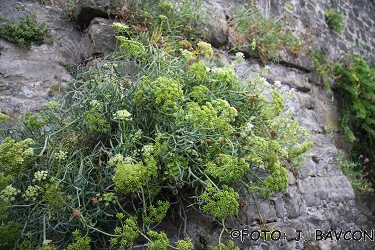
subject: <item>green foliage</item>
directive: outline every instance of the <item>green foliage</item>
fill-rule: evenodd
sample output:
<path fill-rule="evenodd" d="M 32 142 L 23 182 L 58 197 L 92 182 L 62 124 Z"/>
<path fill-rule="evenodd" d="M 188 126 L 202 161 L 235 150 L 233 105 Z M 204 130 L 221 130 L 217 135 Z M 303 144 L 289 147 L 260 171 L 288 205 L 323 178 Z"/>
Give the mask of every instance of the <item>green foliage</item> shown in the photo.
<path fill-rule="evenodd" d="M 28 111 L 27 111 L 23 119 L 25 127 L 31 131 L 35 130 L 39 130 L 41 128 L 45 125 L 47 124 L 48 120 L 44 118 L 43 119 L 39 119 L 39 115 L 35 114 L 36 115 L 30 115 L 32 114 Z"/>
<path fill-rule="evenodd" d="M 216 188 L 211 186 L 207 187 L 204 193 L 200 197 L 203 202 L 207 203 L 202 207 L 202 211 L 211 214 L 220 220 L 221 220 L 227 217 L 237 215 L 239 205 L 237 201 L 239 197 L 238 193 L 234 191 L 234 189 L 227 186 L 223 185 L 221 191 Z"/>
<path fill-rule="evenodd" d="M 167 249 L 167 248 L 169 244 L 169 240 L 167 236 L 164 232 L 159 233 L 154 231 L 149 231 L 148 234 L 151 239 L 151 244 L 150 242 L 146 250 L 156 250 Z"/>
<path fill-rule="evenodd" d="M 220 243 L 219 246 L 217 246 L 211 247 L 211 250 L 240 250 L 240 248 L 236 246 L 235 246 L 233 241 L 229 240 L 226 246 L 224 243 Z"/>
<path fill-rule="evenodd" d="M 239 191 L 244 190 L 265 196 L 286 188 L 288 163 L 292 162 L 311 146 L 308 132 L 299 126 L 291 112 L 285 110 L 284 101 L 290 97 L 292 91 L 283 93 L 266 81 L 267 68 L 251 79 L 242 80 L 238 78 L 232 66 L 222 67 L 213 65 L 211 46 L 199 40 L 180 43 L 173 34 L 180 31 L 183 39 L 188 39 L 189 27 L 179 18 L 192 16 L 184 8 L 190 8 L 186 2 L 132 1 L 122 11 L 118 20 L 126 20 L 127 26 L 117 25 L 119 43 L 124 45 L 118 52 L 111 54 L 103 64 L 77 76 L 79 83 L 71 91 L 54 102 L 48 103 L 37 115 L 26 114 L 23 121 L 3 130 L 4 141 L 0 146 L 0 161 L 3 173 L 1 181 L 1 199 L 8 209 L 3 222 L 18 221 L 26 233 L 20 236 L 15 246 L 34 249 L 45 246 L 62 249 L 91 247 L 97 249 L 112 247 L 122 249 L 133 247 L 138 237 L 144 237 L 149 249 L 165 249 L 172 247 L 165 233 L 150 230 L 150 226 L 162 221 L 166 215 L 177 210 L 185 217 L 183 206 L 194 206 L 220 220 L 223 226 L 222 236 L 227 218 L 238 214 Z M 192 249 L 192 242 L 188 239 L 175 242 L 177 249 Z M 120 68 L 131 62 L 139 71 L 123 72 Z M 41 240 L 54 239 L 49 244 Z M 86 232 L 84 237 L 79 236 L 79 232 Z M 228 243 L 228 248 L 233 249 L 232 243 Z"/>
<path fill-rule="evenodd" d="M 321 53 L 319 59 L 315 61 L 315 67 L 321 71 L 324 78 L 332 77 L 338 85 L 338 89 L 344 100 L 344 109 L 340 121 L 340 125 L 346 136 L 347 140 L 353 144 L 352 158 L 356 159 L 358 155 L 371 156 L 375 151 L 375 147 L 373 140 L 375 133 L 374 127 L 375 123 L 375 107 L 374 103 L 375 99 L 375 68 L 368 63 L 361 55 L 350 54 L 343 56 L 340 60 L 326 62 Z M 358 182 L 358 175 L 362 170 L 358 164 L 353 164 L 349 162 L 342 163 L 345 169 L 353 168 L 347 172 L 349 175 L 356 176 Z M 372 161 L 367 164 L 367 171 L 369 174 L 364 177 L 372 182 L 375 182 L 375 165 Z M 356 160 L 351 161 L 356 163 Z"/>
<path fill-rule="evenodd" d="M 62 187 L 58 181 L 54 178 L 52 177 L 49 181 L 49 183 L 47 183 L 43 186 L 44 192 L 42 200 L 43 201 L 49 205 L 53 207 L 58 207 L 63 205 L 64 203 L 64 199 L 61 192 L 62 188 Z"/>
<path fill-rule="evenodd" d="M 0 55 L 2 55 L 2 52 L 6 50 L 6 49 L 1 43 L 0 46 Z"/>
<path fill-rule="evenodd" d="M 84 123 L 88 128 L 90 130 L 95 132 L 99 132 L 104 133 L 108 131 L 110 127 L 109 121 L 104 117 L 103 119 L 103 114 L 100 114 L 102 113 L 96 109 L 98 108 L 93 107 L 93 108 L 86 112 L 85 120 Z"/>
<path fill-rule="evenodd" d="M 239 46 L 248 45 L 249 41 L 251 41 L 252 50 L 257 50 L 261 58 L 264 62 L 270 59 L 277 62 L 283 49 L 288 49 L 293 53 L 298 54 L 302 51 L 301 47 L 300 40 L 289 31 L 287 31 L 284 25 L 280 20 L 280 18 L 271 17 L 267 18 L 255 7 L 241 8 L 237 7 L 232 9 L 233 15 L 229 25 L 234 28 L 229 35 L 233 37 L 234 42 Z M 246 41 L 242 38 L 243 35 Z M 286 12 L 288 9 L 286 6 Z"/>
<path fill-rule="evenodd" d="M 45 27 L 45 22 L 37 26 L 36 15 L 30 16 L 29 15 L 19 18 L 18 24 L 11 20 L 6 20 L 4 25 L 0 29 L 0 36 L 12 42 L 18 42 L 24 44 L 27 48 L 31 48 L 31 45 L 34 44 L 40 46 L 46 38 L 47 34 L 49 33 L 49 29 Z"/>
<path fill-rule="evenodd" d="M 121 213 L 118 213 L 117 216 L 121 221 L 122 225 L 122 227 L 116 227 L 115 229 L 116 237 L 115 237 L 110 240 L 110 243 L 113 247 L 117 244 L 119 244 L 121 248 L 124 248 L 125 246 L 132 247 L 134 243 L 134 240 L 139 236 L 140 232 L 140 231 L 136 222 L 136 218 L 134 217 L 127 218 L 123 223 L 122 220 L 125 216 Z"/>
<path fill-rule="evenodd" d="M 74 243 L 69 244 L 67 248 L 67 250 L 91 250 L 90 243 L 91 240 L 90 237 L 86 236 L 82 237 L 77 229 L 73 233 L 74 239 Z"/>
<path fill-rule="evenodd" d="M 164 201 L 158 200 L 157 203 L 157 207 L 156 207 L 153 205 L 152 204 L 148 206 L 148 213 L 144 219 L 145 223 L 148 224 L 156 223 L 162 221 L 162 220 L 166 215 L 166 213 L 169 207 L 169 203 L 168 201 Z"/>
<path fill-rule="evenodd" d="M 7 250 L 8 249 L 13 249 L 13 248 L 15 244 L 18 239 L 21 232 L 21 228 L 19 224 L 18 224 L 13 221 L 10 221 L 5 224 L 6 225 L 1 225 L 0 228 L 0 245 L 1 249 Z"/>
<path fill-rule="evenodd" d="M 194 2 L 190 0 L 174 1 L 163 1 L 159 0 L 147 1 L 132 1 L 125 4 L 124 8 L 119 12 L 118 19 L 121 23 L 126 23 L 126 28 L 121 28 L 121 32 L 132 38 L 131 40 L 138 40 L 143 44 L 162 45 L 167 41 L 171 42 L 167 45 L 175 48 L 176 44 L 173 37 L 178 34 L 188 40 L 197 40 L 203 36 L 197 28 L 196 30 L 194 23 L 198 20 L 202 20 L 202 14 L 200 10 L 200 1 Z"/>
<path fill-rule="evenodd" d="M 374 104 L 375 98 L 375 91 L 374 87 L 375 81 L 375 68 L 371 67 L 369 63 L 360 56 L 356 55 L 349 55 L 342 60 L 334 64 L 333 71 L 336 77 L 336 80 L 340 87 L 340 91 L 346 100 L 345 111 L 346 116 L 351 115 L 355 117 L 355 121 L 349 120 L 345 117 L 341 120 L 344 127 L 349 126 L 352 128 L 358 127 L 366 131 L 370 136 L 375 136 L 375 132 L 372 128 L 375 124 L 375 108 Z M 349 135 L 348 139 L 352 142 L 354 138 Z M 355 122 L 356 125 L 352 124 Z"/>
<path fill-rule="evenodd" d="M 369 171 L 370 171 L 368 167 L 369 163 L 366 159 L 362 159 L 364 158 L 361 154 L 356 161 L 354 161 L 343 160 L 342 157 L 339 157 L 340 162 L 340 166 L 344 174 L 349 180 L 351 183 L 353 188 L 357 193 L 361 195 L 367 192 L 373 192 L 372 185 L 366 178 L 369 174 L 368 170 Z"/>
<path fill-rule="evenodd" d="M 17 142 L 13 139 L 7 136 L 0 145 L 0 164 L 1 168 L 5 175 L 9 175 L 14 176 L 19 175 L 23 173 L 24 169 L 30 162 L 34 153 L 34 149 L 29 147 L 34 144 L 33 140 L 29 138 L 25 139 L 22 141 Z"/>
<path fill-rule="evenodd" d="M 330 9 L 325 13 L 326 17 L 326 21 L 330 28 L 335 32 L 339 34 L 340 34 L 343 32 L 344 26 L 344 22 L 345 18 L 343 15 L 343 13 L 337 10 L 331 9 Z"/>
<path fill-rule="evenodd" d="M 327 90 L 330 92 L 331 92 L 331 88 L 328 79 L 332 73 L 333 61 L 331 61 L 328 64 L 325 58 L 325 53 L 320 51 L 309 51 L 309 53 L 312 57 L 312 58 L 314 65 L 314 70 L 322 77 Z"/>
<path fill-rule="evenodd" d="M 176 246 L 178 250 L 193 250 L 194 248 L 194 246 L 191 241 L 190 238 L 186 238 L 182 240 L 179 240 L 176 242 Z"/>

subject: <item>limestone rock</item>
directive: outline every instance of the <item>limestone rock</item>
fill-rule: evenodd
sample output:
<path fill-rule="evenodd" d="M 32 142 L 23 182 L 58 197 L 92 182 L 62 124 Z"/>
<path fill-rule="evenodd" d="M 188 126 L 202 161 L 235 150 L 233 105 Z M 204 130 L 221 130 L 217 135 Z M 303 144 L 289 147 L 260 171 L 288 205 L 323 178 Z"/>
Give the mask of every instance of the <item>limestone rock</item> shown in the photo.
<path fill-rule="evenodd" d="M 209 20 L 207 24 L 206 25 L 205 30 L 213 47 L 218 48 L 219 48 L 226 44 L 228 37 L 226 30 L 228 25 L 226 20 L 225 11 L 225 6 L 224 6 L 219 2 L 221 1 L 206 1 L 204 7 L 208 12 L 212 12 L 210 14 L 213 18 Z"/>
<path fill-rule="evenodd" d="M 116 40 L 115 36 L 116 34 L 115 30 L 111 27 L 112 21 L 104 18 L 98 17 L 92 18 L 92 20 L 84 36 L 83 41 L 85 48 L 85 57 L 87 58 L 91 56 L 98 56 L 107 55 L 112 52 L 116 49 Z"/>
<path fill-rule="evenodd" d="M 124 5 L 124 1 L 120 0 L 79 0 L 75 7 L 73 15 L 75 18 L 78 24 L 82 29 L 88 27 L 91 21 L 95 17 L 101 17 L 106 18 L 115 17 Z"/>
<path fill-rule="evenodd" d="M 66 39 L 72 41 L 71 45 L 75 47 L 75 41 L 79 41 L 80 33 L 75 32 L 72 24 L 57 10 L 30 2 L 23 3 L 23 10 L 16 10 L 17 5 L 16 1 L 6 1 L 6 3 L 1 3 L 2 12 L 0 17 L 7 18 L 11 18 L 16 15 L 21 16 L 31 13 L 35 13 L 38 21 L 42 16 L 50 29 L 50 43 L 46 42 L 40 46 L 33 45 L 29 50 L 23 44 L 13 43 L 0 38 L 0 43 L 4 46 L 5 50 L 0 54 L 0 100 L 1 98 L 0 107 L 1 112 L 9 114 L 12 118 L 20 119 L 26 111 L 34 112 L 39 110 L 41 106 L 50 100 L 55 96 L 61 94 L 66 88 L 67 82 L 74 79 L 63 65 L 71 62 L 72 56 L 65 43 Z"/>

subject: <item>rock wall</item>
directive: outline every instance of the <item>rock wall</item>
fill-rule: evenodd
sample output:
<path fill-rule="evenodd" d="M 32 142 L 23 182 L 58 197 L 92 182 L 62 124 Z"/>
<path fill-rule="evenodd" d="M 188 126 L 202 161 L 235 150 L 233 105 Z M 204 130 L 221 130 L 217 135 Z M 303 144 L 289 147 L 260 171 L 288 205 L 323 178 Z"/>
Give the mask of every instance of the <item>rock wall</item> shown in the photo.
<path fill-rule="evenodd" d="M 0 43 L 5 49 L 0 56 L 0 111 L 8 114 L 12 117 L 19 119 L 25 111 L 36 111 L 42 103 L 46 103 L 50 99 L 57 95 L 61 94 L 66 87 L 66 83 L 74 79 L 62 64 L 74 64 L 81 59 L 82 50 L 83 46 L 79 43 L 82 35 L 69 20 L 60 6 L 44 6 L 38 1 L 0 1 L 0 18 L 17 21 L 20 16 L 31 15 L 35 14 L 39 25 L 44 21 L 50 30 L 50 34 L 47 41 L 40 46 L 32 46 L 31 50 L 20 44 L 12 43 L 0 37 Z"/>
<path fill-rule="evenodd" d="M 312 65 L 309 57 L 302 56 L 298 58 L 285 53 L 282 64 L 268 64 L 270 68 L 267 80 L 271 83 L 277 80 L 282 82 L 283 88 L 296 90 L 296 98 L 287 102 L 288 108 L 292 109 L 299 123 L 309 130 L 314 145 L 306 154 L 307 159 L 302 165 L 300 170 L 289 173 L 289 188 L 265 201 L 250 195 L 242 197 L 239 217 L 228 222 L 227 226 L 233 231 L 225 236 L 228 240 L 232 235 L 235 243 L 244 249 L 374 249 L 374 240 L 363 241 L 364 232 L 374 233 L 374 218 L 373 197 L 359 197 L 354 192 L 349 182 L 340 169 L 337 158 L 337 152 L 345 153 L 347 146 L 339 132 L 338 123 L 340 98 L 335 92 L 327 93 L 318 76 L 311 72 Z M 2 17 L 8 17 L 11 13 L 15 16 L 25 13 L 36 12 L 39 20 L 46 20 L 55 42 L 28 50 L 19 45 L 0 40 L 7 50 L 0 56 L 0 88 L 2 101 L 0 107 L 4 112 L 16 115 L 28 110 L 37 110 L 40 100 L 44 102 L 53 96 L 54 86 L 62 84 L 73 79 L 59 62 L 68 62 L 81 52 L 87 57 L 106 54 L 116 47 L 109 42 L 111 21 L 106 19 L 103 10 L 81 13 L 78 9 L 89 10 L 84 5 L 97 6 L 88 1 L 81 0 L 75 14 L 85 19 L 77 22 L 84 26 L 90 23 L 82 40 L 75 26 L 66 19 L 54 4 L 45 7 L 37 1 L 1 2 Z M 294 7 L 294 11 L 288 14 L 285 21 L 296 34 L 302 36 L 311 35 L 314 41 L 311 48 L 324 50 L 330 58 L 337 57 L 353 45 L 363 45 L 362 52 L 373 58 L 375 54 L 374 33 L 375 9 L 373 0 L 339 1 L 297 0 L 286 1 L 258 0 L 257 4 L 265 15 L 281 15 L 286 2 Z M 215 46 L 227 49 L 231 47 L 231 42 L 224 29 L 231 4 L 238 4 L 238 1 L 212 0 L 204 0 L 204 6 L 215 16 L 205 28 Z M 214 243 L 218 238 L 221 229 L 209 218 L 203 216 L 198 218 L 192 209 L 187 227 L 188 236 L 199 242 L 199 234 L 211 234 L 210 242 Z M 331 31 L 325 21 L 324 11 L 332 7 L 343 11 L 346 17 L 344 34 L 340 36 Z M 240 76 L 256 74 L 263 66 L 261 62 L 248 57 L 244 62 L 236 66 L 236 70 Z M 268 241 L 257 240 L 255 231 L 266 228 L 275 229 L 274 240 Z M 325 240 L 319 237 L 319 232 L 344 232 L 351 231 L 346 237 L 352 240 L 343 240 L 343 234 L 339 241 L 329 237 Z M 234 60 L 234 56 L 217 49 L 224 64 L 229 64 Z M 166 222 L 164 230 L 177 237 L 175 228 Z M 14 7 L 20 5 L 25 8 L 16 11 Z M 243 239 L 237 237 L 236 233 L 242 233 Z M 102 13 L 97 16 L 86 13 Z M 62 40 L 56 39 L 62 35 Z M 262 227 L 261 222 L 267 222 Z"/>
<path fill-rule="evenodd" d="M 241 222 L 233 222 L 232 227 L 237 229 L 231 232 L 247 232 L 241 243 L 241 236 L 235 242 L 245 249 L 374 249 L 374 238 L 364 240 L 364 233 L 374 234 L 374 210 L 362 201 L 373 199 L 372 195 L 365 198 L 355 194 L 349 182 L 340 169 L 336 154 L 345 153 L 349 146 L 339 132 L 338 119 L 340 112 L 340 97 L 336 92 L 328 93 L 317 75 L 311 73 L 312 65 L 311 59 L 307 56 L 296 57 L 284 52 L 281 64 L 269 64 L 270 68 L 268 79 L 271 83 L 276 80 L 281 81 L 285 88 L 296 88 L 296 99 L 288 103 L 300 124 L 309 130 L 314 145 L 306 154 L 308 159 L 297 173 L 289 172 L 289 188 L 282 193 L 276 195 L 267 200 L 257 200 L 258 205 L 251 196 L 246 198 L 240 216 Z M 361 46 L 355 50 L 365 55 L 375 63 L 375 48 L 373 38 L 375 34 L 374 24 L 375 16 L 375 1 L 319 1 L 315 0 L 285 1 L 260 0 L 255 2 L 265 16 L 282 16 L 285 4 L 292 5 L 294 10 L 287 13 L 284 21 L 293 33 L 300 37 L 309 37 L 313 43 L 308 48 L 324 51 L 328 58 L 337 59 L 354 46 Z M 226 16 L 230 15 L 229 5 L 224 1 L 205 1 L 207 8 L 214 12 L 217 18 L 210 23 L 211 27 L 206 30 L 210 32 L 212 42 L 222 41 L 220 45 L 227 49 L 231 47 L 230 37 L 225 37 Z M 326 23 L 325 13 L 330 7 L 342 11 L 345 17 L 345 28 L 342 36 L 333 32 Z M 257 239 L 257 234 L 252 232 L 263 229 L 258 222 L 262 220 L 267 222 L 265 227 L 280 231 L 282 240 L 278 240 L 265 242 Z M 259 70 L 259 63 L 248 60 L 236 70 L 240 72 L 251 69 Z M 335 238 L 340 233 L 349 232 L 347 235 L 350 240 L 344 240 L 342 236 Z M 298 241 L 294 238 L 299 231 L 303 239 Z M 324 234 L 328 237 L 319 237 Z M 275 233 L 275 239 L 279 239 Z"/>
<path fill-rule="evenodd" d="M 371 0 L 291 0 L 293 1 L 285 0 L 273 1 L 269 0 L 259 0 L 257 3 L 265 15 L 271 15 L 280 16 L 284 11 L 285 3 L 293 6 L 294 10 L 290 11 L 286 18 L 285 23 L 290 26 L 292 31 L 300 36 L 312 35 L 314 41 L 313 48 L 322 50 L 331 58 L 336 58 L 349 49 L 355 46 L 360 46 L 360 52 L 368 56 L 375 64 L 375 41 L 372 39 L 375 35 L 375 2 Z M 345 18 L 343 34 L 339 35 L 333 32 L 326 23 L 326 19 L 325 12 L 331 8 L 341 11 Z"/>

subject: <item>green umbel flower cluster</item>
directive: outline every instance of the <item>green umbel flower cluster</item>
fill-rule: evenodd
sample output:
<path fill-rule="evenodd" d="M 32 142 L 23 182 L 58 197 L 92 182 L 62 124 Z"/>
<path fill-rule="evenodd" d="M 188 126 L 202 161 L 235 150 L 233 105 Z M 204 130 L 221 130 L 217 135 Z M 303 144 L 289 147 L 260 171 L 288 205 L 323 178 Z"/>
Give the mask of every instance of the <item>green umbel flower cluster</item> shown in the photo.
<path fill-rule="evenodd" d="M 123 162 L 116 165 L 115 172 L 115 176 L 114 174 L 113 180 L 116 185 L 116 191 L 121 192 L 119 193 L 127 194 L 145 185 L 149 177 L 147 174 L 147 170 L 143 164 L 139 163 L 134 164 L 130 163 Z"/>
<path fill-rule="evenodd" d="M 131 40 L 130 40 L 123 36 L 116 36 L 116 38 L 121 44 L 119 48 L 124 50 L 124 54 L 127 56 L 131 56 L 137 58 L 142 58 L 146 56 L 146 52 L 145 48 L 141 43 Z"/>
<path fill-rule="evenodd" d="M 77 230 L 76 229 L 73 233 L 74 239 L 74 243 L 69 244 L 67 248 L 67 250 L 91 250 L 91 248 L 90 244 L 91 240 L 90 237 L 86 236 L 83 237 L 81 236 L 79 231 Z"/>
<path fill-rule="evenodd" d="M 150 237 L 152 241 L 148 246 L 147 250 L 156 250 L 167 249 L 167 248 L 169 244 L 169 240 L 167 236 L 164 232 L 159 233 L 154 231 L 149 231 L 148 234 Z"/>
<path fill-rule="evenodd" d="M 184 101 L 183 92 L 180 85 L 178 81 L 163 76 L 158 78 L 154 81 L 150 81 L 150 79 L 146 77 L 139 83 L 138 91 L 136 93 L 136 97 L 134 101 L 137 104 L 146 103 L 151 101 L 156 103 L 161 109 L 166 111 L 170 110 L 174 113 L 176 113 L 178 109 L 178 103 Z"/>
<path fill-rule="evenodd" d="M 230 124 L 234 119 L 237 115 L 237 110 L 231 106 L 226 100 L 218 99 L 210 102 L 206 102 L 206 104 L 201 106 L 195 102 L 190 102 L 186 103 L 187 111 L 185 118 L 186 121 L 192 123 L 195 129 L 202 131 L 211 131 L 218 130 L 224 134 L 228 134 L 234 131 L 234 128 Z"/>
<path fill-rule="evenodd" d="M 235 246 L 233 241 L 229 240 L 226 246 L 224 243 L 220 243 L 219 246 L 215 246 L 210 249 L 212 250 L 240 250 L 240 248 L 236 246 Z"/>
<path fill-rule="evenodd" d="M 234 71 L 232 66 L 228 66 L 224 67 L 211 69 L 211 71 L 213 74 L 215 81 L 216 82 L 220 83 L 225 82 L 223 83 L 229 84 L 238 80 L 238 78 L 235 72 Z"/>
<path fill-rule="evenodd" d="M 158 200 L 157 202 L 157 206 L 151 205 L 148 208 L 149 211 L 147 216 L 144 218 L 146 224 L 150 224 L 159 222 L 164 218 L 169 207 L 169 203 L 168 201 L 164 201 Z"/>
<path fill-rule="evenodd" d="M 189 97 L 199 104 L 202 104 L 204 100 L 205 100 L 208 98 L 207 95 L 209 93 L 209 89 L 206 86 L 202 85 L 197 85 L 199 86 L 195 86 L 191 89 L 193 89 L 187 96 Z"/>
<path fill-rule="evenodd" d="M 188 70 L 188 74 L 195 78 L 199 83 L 200 83 L 206 80 L 207 74 L 208 69 L 203 61 L 199 61 L 189 66 Z"/>
<path fill-rule="evenodd" d="M 215 217 L 221 220 L 227 217 L 237 215 L 238 213 L 238 209 L 239 205 L 237 201 L 239 197 L 238 193 L 234 191 L 234 189 L 227 186 L 223 185 L 221 190 L 217 190 L 217 188 L 211 186 L 207 187 L 204 193 L 199 197 L 207 204 L 203 206 L 202 211 L 211 214 Z"/>
<path fill-rule="evenodd" d="M 241 179 L 245 173 L 249 168 L 249 164 L 244 160 L 246 159 L 239 158 L 224 154 L 218 154 L 217 157 L 214 161 L 207 164 L 206 169 L 208 174 L 216 178 L 218 178 L 224 181 L 233 181 Z"/>
<path fill-rule="evenodd" d="M 176 246 L 178 250 L 193 250 L 194 248 L 194 246 L 191 241 L 190 238 L 185 238 L 184 240 L 180 240 L 176 242 Z"/>
<path fill-rule="evenodd" d="M 210 60 L 213 55 L 213 50 L 211 46 L 211 44 L 204 42 L 200 41 L 197 45 L 199 49 L 200 54 L 202 54 L 203 55 L 205 59 Z"/>
<path fill-rule="evenodd" d="M 134 244 L 134 240 L 139 236 L 140 232 L 136 222 L 136 218 L 135 217 L 131 217 L 124 220 L 122 227 L 117 227 L 115 228 L 115 232 L 118 237 L 111 238 L 109 243 L 113 246 L 120 244 L 120 247 L 124 249 L 126 246 L 131 248 Z M 121 220 L 125 217 L 123 213 L 117 213 L 116 217 Z"/>
<path fill-rule="evenodd" d="M 26 139 L 22 141 L 17 142 L 13 139 L 7 136 L 0 145 L 0 165 L 5 175 L 10 175 L 15 176 L 23 173 L 24 168 L 29 164 L 34 154 L 34 149 L 29 147 L 35 143 L 32 139 Z"/>

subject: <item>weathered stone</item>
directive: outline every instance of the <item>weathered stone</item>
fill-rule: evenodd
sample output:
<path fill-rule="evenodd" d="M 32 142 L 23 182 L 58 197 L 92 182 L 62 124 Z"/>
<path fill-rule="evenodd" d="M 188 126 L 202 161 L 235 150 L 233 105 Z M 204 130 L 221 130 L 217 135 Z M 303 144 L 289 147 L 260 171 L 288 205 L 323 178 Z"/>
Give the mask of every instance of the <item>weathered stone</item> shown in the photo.
<path fill-rule="evenodd" d="M 306 208 L 306 206 L 303 202 L 296 186 L 290 186 L 285 192 L 284 197 L 284 201 L 287 212 L 288 219 L 289 218 L 296 218 L 303 214 Z"/>
<path fill-rule="evenodd" d="M 316 121 L 316 120 L 318 117 L 318 116 L 314 110 L 304 109 L 303 110 L 299 112 L 299 116 L 298 120 L 300 125 L 301 126 L 307 129 L 311 132 L 321 133 L 322 131 L 322 129 L 320 125 Z M 314 119 L 315 117 L 315 121 Z"/>
<path fill-rule="evenodd" d="M 5 113 L 16 119 L 20 119 L 26 111 L 37 112 L 41 106 L 53 98 L 54 95 L 61 94 L 66 87 L 65 82 L 72 80 L 73 78 L 62 64 L 71 62 L 69 53 L 63 45 L 62 47 L 62 41 L 56 41 L 51 44 L 43 44 L 40 46 L 33 45 L 30 50 L 21 44 L 16 44 L 0 38 L 0 43 L 4 46 L 5 50 L 1 52 L 0 59 L 0 87 L 1 91 L 0 98 L 0 110 Z M 59 13 L 51 9 L 39 8 L 30 3 L 24 5 L 24 9 L 17 15 L 22 15 L 30 11 L 37 13 L 37 20 L 42 16 L 48 19 L 51 29 L 52 34 L 58 33 L 62 36 L 74 40 L 80 40 L 76 37 L 81 35 L 73 31 L 68 26 L 72 24 Z M 13 17 L 17 3 L 8 1 L 10 2 L 1 3 L 2 12 L 0 17 L 4 18 Z"/>
<path fill-rule="evenodd" d="M 111 67 L 115 67 L 117 72 L 126 77 L 127 76 L 133 76 L 137 74 L 141 71 L 141 67 L 135 62 L 133 62 L 127 61 L 129 62 L 120 61 L 100 60 L 95 59 L 90 61 L 86 64 L 86 69 L 106 68 Z"/>
<path fill-rule="evenodd" d="M 75 18 L 78 24 L 82 29 L 88 27 L 91 21 L 95 17 L 101 17 L 106 18 L 115 17 L 124 5 L 124 1 L 122 0 L 79 0 L 75 7 L 73 15 Z"/>
<path fill-rule="evenodd" d="M 278 64 L 272 64 L 270 67 L 269 74 L 269 78 L 274 81 L 276 80 L 280 81 L 284 84 L 290 86 L 288 87 L 294 88 L 302 92 L 306 92 L 310 91 L 311 87 L 310 82 L 309 84 L 307 76 L 303 75 L 299 70 L 293 68 L 287 71 L 283 70 L 283 68 L 285 68 Z"/>
<path fill-rule="evenodd" d="M 275 198 L 271 199 L 274 201 L 276 212 L 276 216 L 280 218 L 281 218 L 287 215 L 286 208 L 285 210 L 285 205 L 283 199 L 280 197 Z"/>
<path fill-rule="evenodd" d="M 210 42 L 214 47 L 219 48 L 226 44 L 227 40 L 228 40 L 228 36 L 225 31 L 228 27 L 228 26 L 225 15 L 224 8 L 220 3 L 221 2 L 213 1 L 206 1 L 204 7 L 207 11 L 205 12 L 210 12 L 210 16 L 215 17 L 211 19 L 210 19 L 206 25 L 205 30 L 208 36 Z"/>
<path fill-rule="evenodd" d="M 254 201 L 253 197 L 250 196 L 246 198 L 246 200 L 247 206 L 243 209 L 246 214 L 248 221 L 251 222 L 255 220 L 265 219 L 271 221 L 276 221 L 277 218 L 276 213 L 276 208 L 275 201 L 273 200 L 266 200 L 262 201 L 261 199 L 257 199 Z"/>
<path fill-rule="evenodd" d="M 309 80 L 310 83 L 313 84 L 322 84 L 323 82 L 323 80 L 321 76 L 316 72 L 310 72 L 312 73 L 308 73 L 307 76 Z"/>
<path fill-rule="evenodd" d="M 116 49 L 116 39 L 115 37 L 116 33 L 114 29 L 109 26 L 113 23 L 110 20 L 98 17 L 92 19 L 87 31 L 84 36 L 83 41 L 85 45 L 85 57 L 87 58 L 91 56 L 100 56 L 107 55 L 112 52 Z"/>
<path fill-rule="evenodd" d="M 288 172 L 288 183 L 290 186 L 295 184 L 296 182 L 296 178 L 292 172 Z"/>
<path fill-rule="evenodd" d="M 319 205 L 319 200 L 329 200 L 337 202 L 341 202 L 349 200 L 354 198 L 354 192 L 352 187 L 350 183 L 345 176 L 333 176 L 329 178 L 321 177 L 316 177 L 299 181 L 299 189 L 305 201 L 307 206 L 315 206 Z"/>

